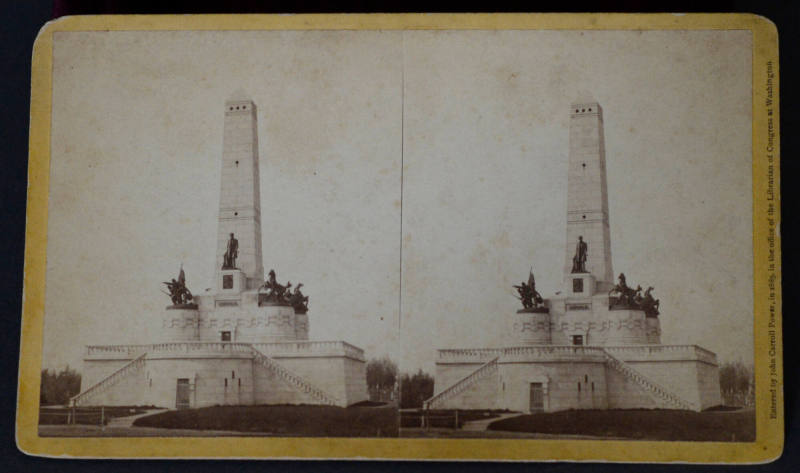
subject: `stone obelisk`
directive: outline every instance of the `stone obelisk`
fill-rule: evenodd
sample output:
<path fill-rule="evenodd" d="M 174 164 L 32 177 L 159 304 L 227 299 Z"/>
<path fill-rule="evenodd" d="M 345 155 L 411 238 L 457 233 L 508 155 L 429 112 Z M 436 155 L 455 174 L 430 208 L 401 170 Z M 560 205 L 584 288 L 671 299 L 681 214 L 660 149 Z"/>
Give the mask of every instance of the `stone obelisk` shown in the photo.
<path fill-rule="evenodd" d="M 237 91 L 225 102 L 225 109 L 220 198 L 218 224 L 218 241 L 216 257 L 217 288 L 223 290 L 234 290 L 238 291 L 256 288 L 264 282 L 264 274 L 262 257 L 259 164 L 257 125 L 257 109 L 253 101 L 241 91 Z M 235 261 L 235 270 L 228 268 L 223 269 L 224 256 L 228 248 L 231 233 L 238 242 L 238 254 Z"/>
<path fill-rule="evenodd" d="M 586 271 L 596 279 L 599 291 L 610 287 L 614 280 L 611 259 L 611 253 L 603 123 L 602 107 L 591 97 L 578 98 L 571 106 L 570 113 L 566 246 L 564 276 L 568 280 L 573 270 L 573 261 L 580 236 L 587 245 Z"/>

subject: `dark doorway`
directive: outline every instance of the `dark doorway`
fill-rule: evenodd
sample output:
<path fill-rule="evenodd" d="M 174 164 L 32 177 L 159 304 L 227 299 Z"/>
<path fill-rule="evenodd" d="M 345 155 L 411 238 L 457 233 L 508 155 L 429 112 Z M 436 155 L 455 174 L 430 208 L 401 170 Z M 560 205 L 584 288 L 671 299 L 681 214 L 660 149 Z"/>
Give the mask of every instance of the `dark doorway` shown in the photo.
<path fill-rule="evenodd" d="M 573 335 L 572 338 L 572 344 L 575 345 L 583 345 L 583 336 L 581 335 Z"/>
<path fill-rule="evenodd" d="M 543 383 L 530 383 L 530 413 L 543 412 L 544 408 L 544 400 Z"/>
<path fill-rule="evenodd" d="M 190 390 L 189 379 L 185 378 L 177 379 L 176 396 L 176 409 L 186 409 L 190 408 Z"/>

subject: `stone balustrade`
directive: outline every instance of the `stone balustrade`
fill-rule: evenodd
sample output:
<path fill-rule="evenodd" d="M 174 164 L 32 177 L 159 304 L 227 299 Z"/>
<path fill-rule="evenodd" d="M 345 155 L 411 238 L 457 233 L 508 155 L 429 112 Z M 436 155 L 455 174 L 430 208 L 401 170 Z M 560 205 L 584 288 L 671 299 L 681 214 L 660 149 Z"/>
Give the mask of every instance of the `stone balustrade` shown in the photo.
<path fill-rule="evenodd" d="M 146 352 L 153 356 L 185 353 L 190 354 L 208 353 L 213 354 L 246 354 L 251 353 L 251 348 L 255 348 L 268 355 L 334 356 L 345 356 L 365 362 L 364 351 L 344 341 L 298 341 L 296 342 L 250 343 L 226 342 L 172 342 L 147 345 L 119 345 L 87 346 L 87 357 L 95 359 L 129 359 Z"/>
<path fill-rule="evenodd" d="M 493 357 L 504 355 L 504 348 L 478 348 L 476 349 L 442 349 L 438 350 L 438 361 L 463 360 L 474 360 L 472 361 L 488 360 Z"/>
<path fill-rule="evenodd" d="M 114 355 L 118 355 L 123 358 L 130 358 L 135 356 L 140 353 L 146 352 L 153 345 L 104 345 L 100 346 L 94 345 L 89 345 L 87 348 L 87 356 L 92 357 L 98 356 L 101 357 L 110 357 Z"/>
<path fill-rule="evenodd" d="M 506 349 L 501 361 L 506 362 L 529 362 L 552 361 L 580 361 L 603 362 L 603 356 L 602 349 L 598 347 L 580 346 L 526 346 L 524 347 L 510 347 Z"/>
<path fill-rule="evenodd" d="M 629 361 L 646 361 L 651 358 L 666 359 L 680 359 L 697 360 L 717 366 L 717 360 L 716 355 L 712 352 L 696 345 L 644 345 L 642 346 L 615 346 L 603 347 L 609 352 L 613 354 Z"/>
<path fill-rule="evenodd" d="M 542 361 L 580 356 L 586 357 L 603 358 L 603 349 L 627 361 L 646 361 L 656 359 L 697 360 L 711 364 L 717 365 L 715 354 L 696 345 L 647 345 L 613 346 L 559 345 L 547 345 L 537 346 L 526 346 L 494 348 L 458 349 L 439 349 L 437 362 L 444 363 L 452 362 L 481 363 L 497 356 L 501 357 L 500 361 L 521 360 L 538 360 Z"/>
<path fill-rule="evenodd" d="M 364 354 L 363 350 L 348 343 L 343 341 L 300 341 L 296 342 L 284 342 L 256 343 L 250 344 L 263 353 L 270 355 L 289 355 L 293 354 L 304 355 L 342 355 L 363 361 L 365 360 Z"/>
<path fill-rule="evenodd" d="M 475 362 L 488 359 L 499 356 L 503 358 L 513 357 L 514 358 L 524 357 L 543 358 L 542 359 L 565 356 L 571 356 L 602 355 L 602 347 L 563 345 L 551 345 L 547 346 L 527 346 L 496 348 L 476 349 L 448 349 L 438 350 L 438 361 L 442 362 L 453 361 L 468 361 Z"/>

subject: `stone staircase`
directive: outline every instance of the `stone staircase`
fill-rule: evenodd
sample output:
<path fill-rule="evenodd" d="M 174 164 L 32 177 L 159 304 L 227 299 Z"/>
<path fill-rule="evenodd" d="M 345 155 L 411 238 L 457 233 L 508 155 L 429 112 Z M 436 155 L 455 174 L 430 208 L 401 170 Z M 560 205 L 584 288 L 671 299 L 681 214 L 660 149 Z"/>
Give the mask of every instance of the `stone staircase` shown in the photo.
<path fill-rule="evenodd" d="M 693 410 L 698 411 L 701 409 L 692 402 L 687 401 L 648 378 L 620 359 L 610 354 L 607 350 L 603 350 L 606 358 L 606 364 L 623 375 L 627 379 L 633 382 L 645 390 L 655 400 L 658 407 L 664 408 Z"/>
<path fill-rule="evenodd" d="M 480 380 L 498 371 L 498 363 L 499 355 L 482 365 L 465 377 L 436 394 L 424 402 L 425 409 L 431 409 L 456 396 Z"/>
<path fill-rule="evenodd" d="M 139 372 L 144 369 L 146 362 L 146 357 L 147 353 L 143 353 L 132 360 L 111 374 L 70 399 L 70 405 L 77 406 L 89 405 L 88 402 L 96 395 L 105 392 L 110 389 L 126 377 L 132 374 Z"/>
<path fill-rule="evenodd" d="M 342 405 L 335 397 L 316 387 L 297 374 L 282 365 L 272 358 L 264 354 L 255 348 L 251 347 L 254 358 L 254 362 L 258 363 L 270 370 L 283 380 L 298 390 L 306 394 L 310 395 L 313 399 L 321 404 L 335 406 Z"/>

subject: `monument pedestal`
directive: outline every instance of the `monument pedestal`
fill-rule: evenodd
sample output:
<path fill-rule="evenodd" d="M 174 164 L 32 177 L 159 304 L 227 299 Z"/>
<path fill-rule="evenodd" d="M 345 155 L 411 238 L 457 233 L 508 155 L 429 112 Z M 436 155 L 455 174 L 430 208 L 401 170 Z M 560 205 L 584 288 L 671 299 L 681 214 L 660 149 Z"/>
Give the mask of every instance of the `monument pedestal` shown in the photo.
<path fill-rule="evenodd" d="M 225 269 L 218 272 L 217 288 L 217 292 L 221 294 L 238 294 L 247 289 L 247 278 L 244 272 L 239 269 Z"/>
<path fill-rule="evenodd" d="M 162 321 L 160 330 L 157 331 L 155 338 L 157 342 L 172 342 L 195 341 L 199 340 L 198 326 L 199 322 L 199 312 L 197 304 L 186 304 L 181 306 L 168 306 L 162 313 Z"/>
<path fill-rule="evenodd" d="M 661 332 L 659 319 L 656 317 L 645 317 L 645 325 L 647 344 L 661 344 L 660 336 Z"/>
<path fill-rule="evenodd" d="M 521 345 L 547 345 L 552 343 L 551 336 L 551 322 L 549 309 L 545 307 L 518 310 L 516 314 L 512 314 L 510 327 L 512 336 L 516 344 Z"/>
<path fill-rule="evenodd" d="M 297 340 L 296 325 L 296 315 L 294 309 L 291 305 L 266 303 L 259 306 L 257 310 L 257 315 L 236 326 L 234 337 L 236 342 L 251 343 L 261 343 L 291 341 Z"/>
<path fill-rule="evenodd" d="M 295 335 L 297 340 L 308 340 L 309 328 L 309 321 L 307 313 L 295 313 Z"/>
<path fill-rule="evenodd" d="M 638 309 L 620 309 L 616 310 L 609 310 L 607 317 L 602 323 L 607 338 L 600 344 L 611 346 L 630 345 L 642 345 L 647 343 L 645 316 L 643 311 Z"/>
<path fill-rule="evenodd" d="M 567 276 L 565 283 L 565 293 L 571 297 L 590 297 L 595 293 L 596 285 L 596 278 L 590 273 L 572 273 Z"/>

